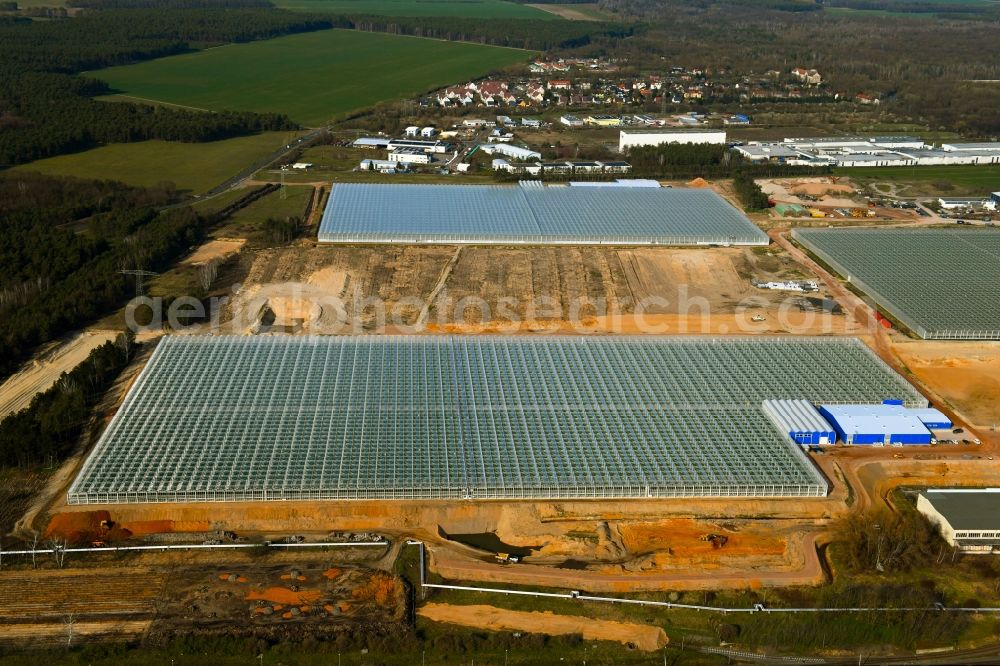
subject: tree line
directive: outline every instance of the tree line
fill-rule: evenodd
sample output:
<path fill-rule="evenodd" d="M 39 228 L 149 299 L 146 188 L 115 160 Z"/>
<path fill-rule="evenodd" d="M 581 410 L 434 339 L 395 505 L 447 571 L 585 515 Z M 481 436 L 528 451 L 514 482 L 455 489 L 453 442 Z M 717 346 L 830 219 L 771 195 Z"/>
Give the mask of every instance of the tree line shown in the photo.
<path fill-rule="evenodd" d="M 99 7 L 107 6 L 116 8 L 85 11 L 82 16 L 64 20 L 36 21 L 8 17 L 0 18 L 0 166 L 23 163 L 45 157 L 89 148 L 105 143 L 157 139 L 194 142 L 209 141 L 273 130 L 290 130 L 299 127 L 283 115 L 229 111 L 213 113 L 119 102 L 97 102 L 93 97 L 112 92 L 101 80 L 80 76 L 80 72 L 188 52 L 198 46 L 265 39 L 287 34 L 331 28 L 331 19 L 260 6 L 256 0 L 168 0 L 179 8 L 162 10 L 145 9 L 141 1 L 136 8 L 120 9 L 130 4 L 122 0 L 83 0 Z"/>
<path fill-rule="evenodd" d="M 555 49 L 574 49 L 587 46 L 599 38 L 607 40 L 619 40 L 632 36 L 639 27 L 623 23 L 605 22 L 539 21 L 528 19 L 511 19 L 495 18 L 488 21 L 465 17 L 409 17 L 362 15 L 344 15 L 332 17 L 333 27 L 401 35 L 416 36 L 454 41 L 461 41 L 539 51 Z"/>
<path fill-rule="evenodd" d="M 153 207 L 168 198 L 169 192 L 141 190 L 118 184 L 91 183 L 26 174 L 10 174 L 0 178 L 0 210 L 5 221 L 5 231 L 0 237 L 0 260 L 6 269 L 0 277 L 0 378 L 8 376 L 40 346 L 95 319 L 124 304 L 132 293 L 132 282 L 119 272 L 123 269 L 162 270 L 203 239 L 205 226 L 211 222 L 187 207 L 158 212 Z M 52 197 L 51 204 L 36 205 L 48 192 Z"/>

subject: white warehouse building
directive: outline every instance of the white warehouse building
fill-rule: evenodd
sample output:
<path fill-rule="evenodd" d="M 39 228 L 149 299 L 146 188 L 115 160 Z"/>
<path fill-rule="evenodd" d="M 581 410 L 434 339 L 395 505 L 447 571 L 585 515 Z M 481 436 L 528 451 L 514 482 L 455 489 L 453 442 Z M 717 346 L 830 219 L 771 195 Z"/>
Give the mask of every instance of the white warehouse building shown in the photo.
<path fill-rule="evenodd" d="M 969 553 L 1000 553 L 1000 511 L 996 510 L 1000 502 L 1000 488 L 980 489 L 929 489 L 918 496 L 916 507 L 940 532 L 943 538 L 952 546 Z"/>
<path fill-rule="evenodd" d="M 480 150 L 491 155 L 501 155 L 518 160 L 540 160 L 542 156 L 540 152 L 531 150 L 526 148 L 506 143 L 480 144 Z"/>
<path fill-rule="evenodd" d="M 432 161 L 430 155 L 418 149 L 412 148 L 398 148 L 388 154 L 388 161 L 396 163 L 409 164 L 428 164 Z"/>
<path fill-rule="evenodd" d="M 725 130 L 665 128 L 652 130 L 621 130 L 619 140 L 619 151 L 626 152 L 630 147 L 643 146 L 655 146 L 674 143 L 683 144 L 726 144 L 727 136 Z"/>

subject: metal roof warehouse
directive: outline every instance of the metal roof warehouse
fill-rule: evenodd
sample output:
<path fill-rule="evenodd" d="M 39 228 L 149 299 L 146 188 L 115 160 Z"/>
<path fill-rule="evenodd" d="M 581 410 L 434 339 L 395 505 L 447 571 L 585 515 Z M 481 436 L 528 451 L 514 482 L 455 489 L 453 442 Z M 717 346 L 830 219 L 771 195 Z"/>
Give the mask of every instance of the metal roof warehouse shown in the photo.
<path fill-rule="evenodd" d="M 333 243 L 524 243 L 654 245 L 768 245 L 768 237 L 742 213 L 712 190 L 672 188 L 597 188 L 545 187 L 536 182 L 532 186 L 339 184 L 333 185 L 319 230 L 318 241 Z"/>

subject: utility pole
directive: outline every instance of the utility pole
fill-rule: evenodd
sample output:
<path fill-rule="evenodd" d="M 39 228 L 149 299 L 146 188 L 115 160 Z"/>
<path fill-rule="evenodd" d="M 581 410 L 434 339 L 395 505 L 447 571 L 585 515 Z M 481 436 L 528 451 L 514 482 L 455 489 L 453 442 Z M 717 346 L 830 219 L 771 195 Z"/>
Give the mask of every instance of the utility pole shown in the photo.
<path fill-rule="evenodd" d="M 136 297 L 138 298 L 143 295 L 143 278 L 157 276 L 159 273 L 139 269 L 133 270 L 123 270 L 125 269 L 119 271 L 120 274 L 135 276 L 136 280 Z"/>

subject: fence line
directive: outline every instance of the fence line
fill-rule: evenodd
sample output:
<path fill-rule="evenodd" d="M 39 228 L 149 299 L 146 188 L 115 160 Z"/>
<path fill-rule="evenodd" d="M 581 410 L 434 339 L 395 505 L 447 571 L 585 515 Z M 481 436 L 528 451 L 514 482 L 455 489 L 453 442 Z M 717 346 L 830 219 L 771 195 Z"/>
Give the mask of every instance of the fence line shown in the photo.
<path fill-rule="evenodd" d="M 136 546 L 120 546 L 69 548 L 52 548 L 28 550 L 0 550 L 0 558 L 10 555 L 36 555 L 60 553 L 68 554 L 77 553 L 94 553 L 140 551 L 156 551 L 210 549 L 286 548 L 339 547 L 370 547 L 377 546 L 388 547 L 389 541 L 373 541 L 371 542 L 341 542 L 263 543 L 211 544 L 171 544 Z"/>
<path fill-rule="evenodd" d="M 425 577 L 425 569 L 424 542 L 410 539 L 405 544 L 418 546 L 420 550 L 420 588 L 440 589 L 475 592 L 587 601 L 606 603 L 629 604 L 656 607 L 667 609 L 680 609 L 724 613 L 822 613 L 845 612 L 901 612 L 926 611 L 1000 614 L 1000 607 L 947 607 L 942 604 L 937 604 L 932 607 L 830 607 L 808 608 L 770 608 L 761 603 L 745 608 L 732 608 L 661 601 L 600 596 L 581 594 L 578 590 L 565 593 L 541 592 L 496 588 L 428 583 Z"/>

